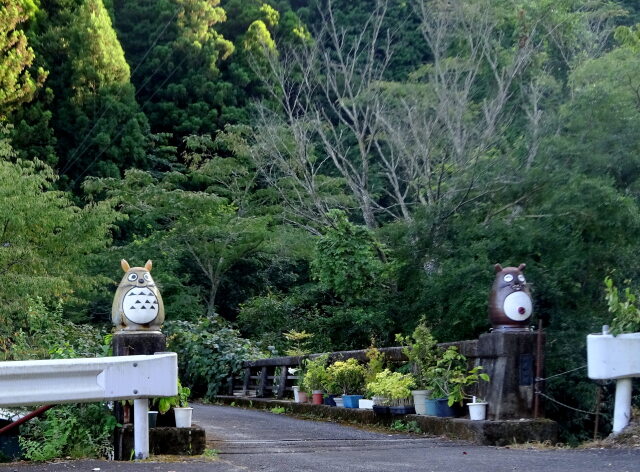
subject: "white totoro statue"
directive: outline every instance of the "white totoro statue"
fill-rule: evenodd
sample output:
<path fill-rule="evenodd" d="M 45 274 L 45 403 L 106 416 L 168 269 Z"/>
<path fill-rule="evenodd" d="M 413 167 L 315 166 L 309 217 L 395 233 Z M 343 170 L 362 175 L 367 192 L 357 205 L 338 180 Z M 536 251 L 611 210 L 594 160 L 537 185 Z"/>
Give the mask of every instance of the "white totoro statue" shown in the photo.
<path fill-rule="evenodd" d="M 117 331 L 159 331 L 164 320 L 164 310 L 162 298 L 150 274 L 152 266 L 152 261 L 148 260 L 144 267 L 130 267 L 127 261 L 122 259 L 121 266 L 125 273 L 116 291 L 112 307 L 112 319 Z"/>

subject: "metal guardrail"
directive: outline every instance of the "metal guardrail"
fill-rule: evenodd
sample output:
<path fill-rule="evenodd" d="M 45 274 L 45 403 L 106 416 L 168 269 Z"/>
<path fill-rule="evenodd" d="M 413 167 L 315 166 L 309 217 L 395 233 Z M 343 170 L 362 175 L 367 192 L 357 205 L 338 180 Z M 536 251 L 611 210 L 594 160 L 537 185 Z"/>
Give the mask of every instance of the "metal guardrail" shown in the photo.
<path fill-rule="evenodd" d="M 147 458 L 149 454 L 148 413 L 148 399 L 154 397 L 177 396 L 177 355 L 173 353 L 162 353 L 155 355 L 25 361 L 14 361 L 0 362 L 0 407 L 25 406 L 42 404 L 79 403 L 134 399 L 134 439 L 136 460 Z"/>

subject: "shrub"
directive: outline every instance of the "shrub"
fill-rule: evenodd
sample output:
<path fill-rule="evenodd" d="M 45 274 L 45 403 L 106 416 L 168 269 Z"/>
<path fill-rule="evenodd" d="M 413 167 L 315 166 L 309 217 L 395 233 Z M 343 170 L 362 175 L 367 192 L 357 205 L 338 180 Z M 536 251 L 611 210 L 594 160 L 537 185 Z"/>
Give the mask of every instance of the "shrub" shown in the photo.
<path fill-rule="evenodd" d="M 116 424 L 115 418 L 110 410 L 103 403 L 91 403 L 89 404 L 74 404 L 57 406 L 46 412 L 43 418 L 35 419 L 21 427 L 20 444 L 26 458 L 35 461 L 45 461 L 62 457 L 82 458 L 86 457 L 103 458 L 113 458 L 113 445 L 112 434 Z"/>
<path fill-rule="evenodd" d="M 368 392 L 375 396 L 382 397 L 389 402 L 407 399 L 411 396 L 411 389 L 414 385 L 414 380 L 411 374 L 402 374 L 398 372 L 392 372 L 386 368 L 384 371 L 376 375 L 375 380 L 366 386 Z"/>
<path fill-rule="evenodd" d="M 340 389 L 343 394 L 358 394 L 363 390 L 366 371 L 364 366 L 359 364 L 357 360 L 353 358 L 351 358 L 345 361 L 338 361 L 329 366 L 327 370 L 328 376 L 336 386 Z"/>
<path fill-rule="evenodd" d="M 320 390 L 324 388 L 328 379 L 326 367 L 328 359 L 328 354 L 324 354 L 313 359 L 307 359 L 303 362 L 304 366 L 303 371 L 304 371 L 302 383 L 302 388 L 308 392 L 315 390 Z"/>
<path fill-rule="evenodd" d="M 224 321 L 217 318 L 212 319 L 203 318 L 194 322 L 188 321 L 170 321 L 166 323 L 164 329 L 167 335 L 168 348 L 178 353 L 178 361 L 182 379 L 184 383 L 190 386 L 195 394 L 210 398 L 226 387 L 231 376 L 239 374 L 242 369 L 242 363 L 247 360 L 259 358 L 262 353 L 248 340 L 241 338 L 238 332 L 230 328 Z"/>

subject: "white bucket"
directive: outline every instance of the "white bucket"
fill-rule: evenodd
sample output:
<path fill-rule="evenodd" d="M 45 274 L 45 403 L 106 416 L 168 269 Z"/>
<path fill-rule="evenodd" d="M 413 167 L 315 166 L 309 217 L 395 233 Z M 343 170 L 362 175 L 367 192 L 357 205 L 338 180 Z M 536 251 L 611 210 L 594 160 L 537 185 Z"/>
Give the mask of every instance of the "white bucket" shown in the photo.
<path fill-rule="evenodd" d="M 191 428 L 192 414 L 193 408 L 189 407 L 179 408 L 174 408 L 176 427 L 181 428 Z"/>
<path fill-rule="evenodd" d="M 484 402 L 478 402 L 476 403 L 468 403 L 470 418 L 472 420 L 486 420 L 486 409 L 488 404 Z"/>

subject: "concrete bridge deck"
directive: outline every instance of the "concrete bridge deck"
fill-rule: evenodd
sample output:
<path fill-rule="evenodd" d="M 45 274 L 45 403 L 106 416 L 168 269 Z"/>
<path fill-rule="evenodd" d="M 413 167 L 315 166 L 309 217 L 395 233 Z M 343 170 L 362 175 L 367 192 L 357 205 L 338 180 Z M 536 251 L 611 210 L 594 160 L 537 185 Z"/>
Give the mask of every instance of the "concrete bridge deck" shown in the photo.
<path fill-rule="evenodd" d="M 132 472 L 156 471 L 161 472 L 260 472 L 264 471 L 283 472 L 318 471 L 329 472 L 431 471 L 436 472 L 511 472 L 515 471 L 540 472 L 635 472 L 640 470 L 640 449 L 542 450 L 480 446 L 465 441 L 452 441 L 437 437 L 369 431 L 364 429 L 332 423 L 299 419 L 269 412 L 233 407 L 194 404 L 194 422 L 206 429 L 209 447 L 219 450 L 217 459 L 212 461 L 197 458 L 184 461 L 135 463 L 98 461 L 68 461 L 51 464 L 0 464 L 0 471 L 35 472 L 69 471 Z"/>

